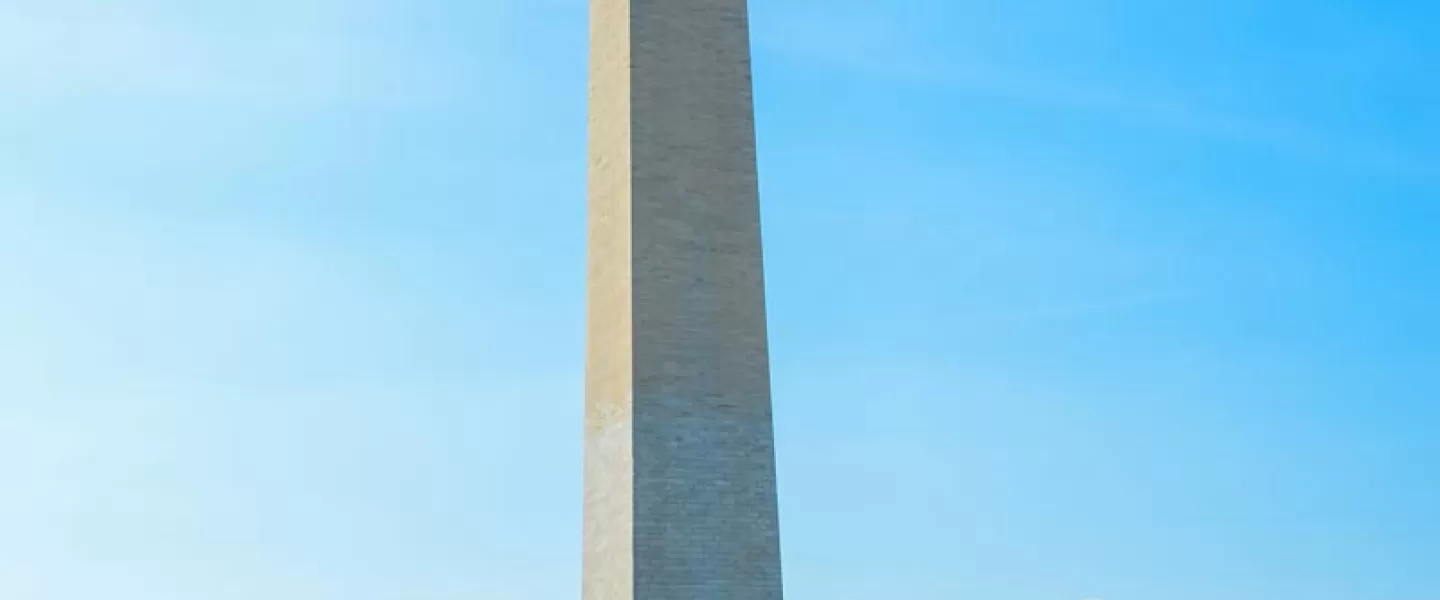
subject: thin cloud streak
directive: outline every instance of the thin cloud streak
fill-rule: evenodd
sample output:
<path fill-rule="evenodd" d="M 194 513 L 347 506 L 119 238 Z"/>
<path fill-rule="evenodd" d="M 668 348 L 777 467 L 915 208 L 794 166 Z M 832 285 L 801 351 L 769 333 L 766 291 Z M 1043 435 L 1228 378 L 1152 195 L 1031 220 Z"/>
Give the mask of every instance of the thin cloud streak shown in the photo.
<path fill-rule="evenodd" d="M 1026 307 L 1017 307 L 1011 310 L 987 314 L 976 315 L 967 320 L 989 326 L 1013 327 L 1101 318 L 1115 314 L 1148 309 L 1182 301 L 1195 295 L 1193 291 L 1161 289 L 1157 290 L 1115 294 L 1111 296 L 1065 302 L 1057 302 Z"/>
<path fill-rule="evenodd" d="M 443 85 L 432 56 L 428 62 L 407 48 L 336 27 L 265 30 L 257 29 L 206 27 L 164 12 L 138 10 L 121 14 L 99 14 L 83 19 L 57 12 L 29 11 L 0 7 L 0 89 L 11 99 L 59 100 L 105 98 L 171 99 L 290 106 L 317 104 L 387 102 L 435 92 Z"/>
<path fill-rule="evenodd" d="M 1177 97 L 1147 91 L 1115 82 L 1085 81 L 994 62 L 981 55 L 961 59 L 928 49 L 915 35 L 904 35 L 905 23 L 885 23 L 883 19 L 851 11 L 841 18 L 816 14 L 781 14 L 788 26 L 768 28 L 786 34 L 756 39 L 759 48 L 802 60 L 828 65 L 858 74 L 983 95 L 1052 108 L 1096 112 L 1165 129 L 1243 144 L 1300 160 L 1339 165 L 1429 181 L 1440 181 L 1440 161 L 1393 148 L 1368 145 L 1356 140 L 1337 138 L 1317 129 L 1273 119 L 1218 112 Z"/>

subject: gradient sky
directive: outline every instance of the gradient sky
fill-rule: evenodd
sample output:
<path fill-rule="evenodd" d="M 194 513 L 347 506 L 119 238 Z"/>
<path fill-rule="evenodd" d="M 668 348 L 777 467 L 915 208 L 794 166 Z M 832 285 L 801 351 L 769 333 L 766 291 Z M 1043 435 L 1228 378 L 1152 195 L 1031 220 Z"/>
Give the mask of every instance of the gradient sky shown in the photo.
<path fill-rule="evenodd" d="M 1013 600 L 1434 600 L 1440 591 L 1440 78 L 1440 10 L 1425 2 L 1258 0 L 1156 1 L 756 0 L 753 17 L 787 593 L 792 600 L 960 599 Z M 586 3 L 574 0 L 0 0 L 0 599 L 30 600 L 558 600 L 578 597 L 582 391 Z"/>

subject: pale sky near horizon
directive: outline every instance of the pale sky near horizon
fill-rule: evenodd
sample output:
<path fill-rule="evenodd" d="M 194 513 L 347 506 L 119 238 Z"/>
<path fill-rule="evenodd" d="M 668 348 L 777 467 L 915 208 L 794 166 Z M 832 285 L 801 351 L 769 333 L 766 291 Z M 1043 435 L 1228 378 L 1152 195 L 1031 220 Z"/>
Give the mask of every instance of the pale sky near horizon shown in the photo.
<path fill-rule="evenodd" d="M 756 0 L 752 4 L 787 597 L 793 600 L 953 599 L 1020 600 L 1434 600 L 1440 590 L 1440 142 L 1440 9 L 1421 2 L 1258 0 L 1154 1 Z M 7 600 L 560 600 L 579 596 L 586 8 L 582 0 L 0 0 L 0 598 Z"/>

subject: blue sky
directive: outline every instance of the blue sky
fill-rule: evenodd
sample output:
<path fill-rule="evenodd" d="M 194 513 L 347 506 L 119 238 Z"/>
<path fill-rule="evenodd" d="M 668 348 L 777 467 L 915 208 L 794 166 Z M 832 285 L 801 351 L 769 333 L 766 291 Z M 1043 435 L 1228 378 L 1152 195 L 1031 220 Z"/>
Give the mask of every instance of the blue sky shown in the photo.
<path fill-rule="evenodd" d="M 1440 595 L 1440 316 L 1440 81 L 1440 11 L 1421 2 L 1218 0 L 1197 3 L 907 0 L 778 0 L 754 3 L 757 98 L 788 595 L 793 599 L 1190 600 L 1430 600 Z M 584 229 L 585 3 L 578 0 L 6 0 L 0 3 L 0 597 L 21 600 L 557 600 L 578 595 Z"/>

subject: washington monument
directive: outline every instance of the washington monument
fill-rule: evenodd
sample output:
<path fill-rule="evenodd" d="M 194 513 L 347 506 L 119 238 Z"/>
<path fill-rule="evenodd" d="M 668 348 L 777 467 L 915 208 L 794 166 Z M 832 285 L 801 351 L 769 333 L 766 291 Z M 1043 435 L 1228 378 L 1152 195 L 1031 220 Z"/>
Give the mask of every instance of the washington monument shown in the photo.
<path fill-rule="evenodd" d="M 588 187 L 589 205 L 588 318 L 585 448 L 583 600 L 780 600 L 782 595 L 773 432 L 757 183 L 747 0 L 591 0 Z"/>

